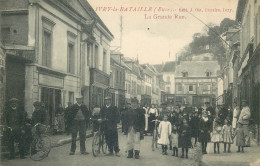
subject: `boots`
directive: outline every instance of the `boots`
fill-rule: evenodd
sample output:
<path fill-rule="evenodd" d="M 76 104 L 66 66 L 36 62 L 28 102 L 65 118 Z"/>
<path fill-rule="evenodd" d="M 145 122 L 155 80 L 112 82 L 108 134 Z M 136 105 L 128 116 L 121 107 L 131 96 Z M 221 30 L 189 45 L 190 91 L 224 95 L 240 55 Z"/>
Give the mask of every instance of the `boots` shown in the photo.
<path fill-rule="evenodd" d="M 139 153 L 141 152 L 137 150 L 135 150 L 135 159 L 139 159 L 140 157 Z"/>
<path fill-rule="evenodd" d="M 176 152 L 176 157 L 178 157 L 178 148 L 175 148 Z"/>
<path fill-rule="evenodd" d="M 173 147 L 173 152 L 172 156 L 175 156 L 175 147 Z"/>
<path fill-rule="evenodd" d="M 182 148 L 182 153 L 181 158 L 184 158 L 184 148 Z"/>
<path fill-rule="evenodd" d="M 224 149 L 223 153 L 226 153 L 226 143 L 224 143 Z"/>
<path fill-rule="evenodd" d="M 133 149 L 129 150 L 128 149 L 128 154 L 127 158 L 133 158 Z"/>

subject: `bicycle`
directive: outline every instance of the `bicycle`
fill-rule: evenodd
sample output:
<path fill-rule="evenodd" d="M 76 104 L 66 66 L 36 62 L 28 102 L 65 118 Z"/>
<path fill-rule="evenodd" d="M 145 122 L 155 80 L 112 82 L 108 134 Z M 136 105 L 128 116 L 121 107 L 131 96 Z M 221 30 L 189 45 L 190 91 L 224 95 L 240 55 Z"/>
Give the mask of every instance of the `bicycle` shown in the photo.
<path fill-rule="evenodd" d="M 106 155 L 108 148 L 108 147 L 106 143 L 104 132 L 102 129 L 102 122 L 106 121 L 104 120 L 99 119 L 95 121 L 99 122 L 98 123 L 99 127 L 98 126 L 98 131 L 95 133 L 94 134 L 92 144 L 92 152 L 94 157 L 97 157 L 100 153 L 101 155 L 101 149 L 104 155 L 105 153 Z"/>
<path fill-rule="evenodd" d="M 152 120 L 152 122 L 155 122 L 154 130 L 153 131 L 152 146 L 152 151 L 156 150 L 154 149 L 157 148 L 158 135 L 158 131 L 157 127 L 159 122 L 161 121 L 158 120 Z"/>
<path fill-rule="evenodd" d="M 32 129 L 32 133 L 34 134 L 34 137 L 32 142 L 30 146 L 30 158 L 35 161 L 39 161 L 44 159 L 44 158 L 48 157 L 48 155 L 51 149 L 51 141 L 49 137 L 46 133 L 48 132 L 50 127 L 42 124 L 41 123 L 37 123 Z"/>

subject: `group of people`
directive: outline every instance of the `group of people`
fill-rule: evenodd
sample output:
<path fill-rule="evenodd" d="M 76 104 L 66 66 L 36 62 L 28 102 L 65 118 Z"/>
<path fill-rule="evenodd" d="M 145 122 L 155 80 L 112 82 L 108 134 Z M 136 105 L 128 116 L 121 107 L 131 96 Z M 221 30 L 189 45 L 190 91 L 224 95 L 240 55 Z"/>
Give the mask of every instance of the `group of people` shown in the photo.
<path fill-rule="evenodd" d="M 236 102 L 234 102 L 234 106 L 233 110 L 224 106 L 218 106 L 214 109 L 207 101 L 204 108 L 194 108 L 186 106 L 181 109 L 181 107 L 173 107 L 173 108 L 169 105 L 163 103 L 157 119 L 161 120 L 161 121 L 158 127 L 158 132 L 159 138 L 158 143 L 162 145 L 162 154 L 167 156 L 167 150 L 169 146 L 173 151 L 172 156 L 178 156 L 178 148 L 182 149 L 181 157 L 184 158 L 184 157 L 188 158 L 188 152 L 189 148 L 193 148 L 200 141 L 202 148 L 202 154 L 207 154 L 207 150 L 206 152 L 208 142 L 212 142 L 214 146 L 214 153 L 220 153 L 220 143 L 223 143 L 224 147 L 224 153 L 228 152 L 229 154 L 231 151 L 231 144 L 235 143 L 234 139 L 236 135 L 236 146 L 238 146 L 238 152 L 244 152 L 244 147 L 248 145 L 250 140 L 249 135 L 249 128 L 248 128 L 250 116 L 250 110 L 246 100 L 242 100 L 242 109 L 241 112 Z"/>
<path fill-rule="evenodd" d="M 91 119 L 102 120 L 102 130 L 104 133 L 109 152 L 107 155 L 111 156 L 113 155 L 120 156 L 120 150 L 118 140 L 118 134 L 117 123 L 122 122 L 122 130 L 127 136 L 127 148 L 128 154 L 127 158 L 140 158 L 140 143 L 146 133 L 153 133 L 154 128 L 158 129 L 158 144 L 162 144 L 162 154 L 167 155 L 168 147 L 173 151 L 172 156 L 178 156 L 178 148 L 182 149 L 181 158 L 188 157 L 188 149 L 196 146 L 197 142 L 201 142 L 203 155 L 207 153 L 207 142 L 214 142 L 214 153 L 219 153 L 219 149 L 220 143 L 224 143 L 224 152 L 231 152 L 230 148 L 234 141 L 236 135 L 236 144 L 238 147 L 238 152 L 244 152 L 244 147 L 249 143 L 249 128 L 250 110 L 245 100 L 242 101 L 242 109 L 240 110 L 236 102 L 234 102 L 234 108 L 232 109 L 221 106 L 214 108 L 207 101 L 204 108 L 188 107 L 188 104 L 183 107 L 170 105 L 166 103 L 161 104 L 161 108 L 156 108 L 154 104 L 150 108 L 147 104 L 142 108 L 136 98 L 131 99 L 131 103 L 128 103 L 119 111 L 117 107 L 113 106 L 111 97 L 105 97 L 105 105 L 101 108 L 95 108 L 91 112 L 83 102 L 83 97 L 79 95 L 76 99 L 76 103 L 66 108 L 66 122 L 69 126 L 72 137 L 72 141 L 69 155 L 74 155 L 76 148 L 76 140 L 78 132 L 80 139 L 80 150 L 81 154 L 88 154 L 85 147 L 86 131 Z M 8 136 L 8 146 L 10 150 L 10 158 L 15 158 L 14 145 L 15 141 L 19 142 L 19 147 L 20 157 L 24 158 L 29 147 L 31 136 L 29 127 L 38 123 L 45 124 L 48 119 L 46 112 L 41 103 L 37 101 L 33 104 L 35 108 L 31 119 L 27 118 L 27 113 L 22 108 L 17 99 L 14 98 L 9 100 L 5 111 L 4 111 L 2 123 L 11 128 L 12 132 Z M 155 120 L 160 120 L 159 126 L 155 126 Z"/>

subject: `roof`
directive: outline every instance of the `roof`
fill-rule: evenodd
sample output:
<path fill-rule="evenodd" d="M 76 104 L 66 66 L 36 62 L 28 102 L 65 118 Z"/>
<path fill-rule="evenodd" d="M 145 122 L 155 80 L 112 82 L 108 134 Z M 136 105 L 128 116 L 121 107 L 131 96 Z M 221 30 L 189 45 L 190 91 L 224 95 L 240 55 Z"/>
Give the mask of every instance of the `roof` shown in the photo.
<path fill-rule="evenodd" d="M 182 73 L 184 72 L 188 72 L 188 77 L 203 77 L 207 76 L 204 74 L 207 72 L 211 72 L 211 77 L 216 77 L 217 75 L 217 71 L 220 70 L 220 66 L 219 66 L 217 61 L 182 61 L 179 63 L 181 64 L 176 67 L 175 76 L 176 77 L 182 77 Z"/>
<path fill-rule="evenodd" d="M 162 72 L 164 65 L 165 64 L 155 64 L 157 65 L 153 65 L 156 70 L 160 73 Z"/>
<path fill-rule="evenodd" d="M 176 64 L 176 62 L 174 61 L 168 61 L 170 62 L 166 62 L 163 67 L 162 72 L 175 72 Z"/>

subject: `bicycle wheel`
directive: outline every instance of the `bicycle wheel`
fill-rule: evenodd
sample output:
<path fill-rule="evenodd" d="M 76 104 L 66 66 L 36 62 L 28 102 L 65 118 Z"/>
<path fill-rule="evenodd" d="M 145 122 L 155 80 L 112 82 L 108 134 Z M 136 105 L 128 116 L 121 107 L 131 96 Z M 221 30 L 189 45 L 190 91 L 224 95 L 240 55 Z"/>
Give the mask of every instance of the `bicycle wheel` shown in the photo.
<path fill-rule="evenodd" d="M 102 138 L 102 151 L 105 155 L 106 154 L 108 150 L 108 146 L 106 142 L 105 136 L 103 133 Z"/>
<path fill-rule="evenodd" d="M 99 138 L 100 140 L 99 135 L 100 135 L 98 131 L 97 133 L 95 133 L 93 138 L 92 145 L 92 152 L 94 157 L 95 157 L 100 154 L 100 147 Z"/>
<path fill-rule="evenodd" d="M 49 137 L 50 136 L 45 135 L 41 135 L 41 136 L 33 140 L 30 147 L 30 158 L 35 161 L 39 161 L 42 160 L 47 157 L 51 149 L 51 141 Z"/>

